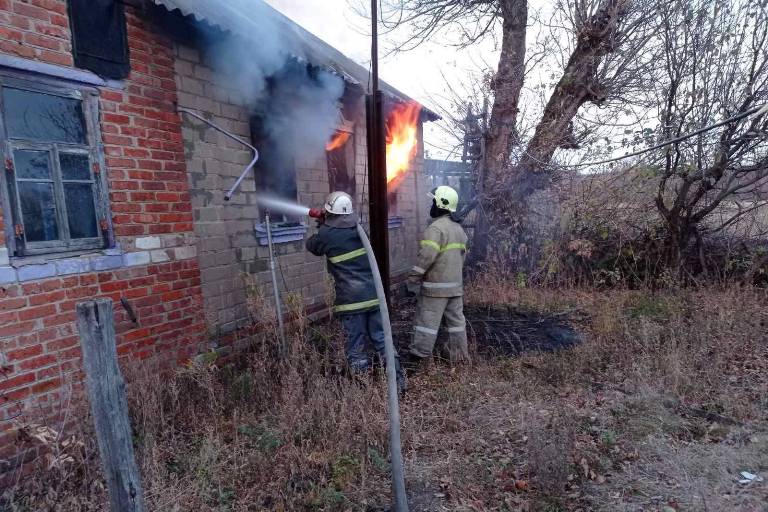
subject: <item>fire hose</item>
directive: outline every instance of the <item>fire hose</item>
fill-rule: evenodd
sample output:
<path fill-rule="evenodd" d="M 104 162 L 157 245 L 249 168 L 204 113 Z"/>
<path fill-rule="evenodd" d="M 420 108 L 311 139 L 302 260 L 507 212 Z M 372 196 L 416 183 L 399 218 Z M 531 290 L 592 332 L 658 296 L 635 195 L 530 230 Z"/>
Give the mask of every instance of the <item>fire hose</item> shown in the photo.
<path fill-rule="evenodd" d="M 400 418 L 396 378 L 395 355 L 391 326 L 386 297 L 381 277 L 369 239 L 361 224 L 357 222 L 357 231 L 365 249 L 373 276 L 377 295 L 380 305 L 380 309 L 385 337 L 385 362 L 387 382 L 388 404 L 390 423 L 389 427 L 390 455 L 392 471 L 392 485 L 394 501 L 394 511 L 399 512 L 408 512 L 408 505 L 405 487 L 403 462 L 401 449 L 400 426 Z"/>

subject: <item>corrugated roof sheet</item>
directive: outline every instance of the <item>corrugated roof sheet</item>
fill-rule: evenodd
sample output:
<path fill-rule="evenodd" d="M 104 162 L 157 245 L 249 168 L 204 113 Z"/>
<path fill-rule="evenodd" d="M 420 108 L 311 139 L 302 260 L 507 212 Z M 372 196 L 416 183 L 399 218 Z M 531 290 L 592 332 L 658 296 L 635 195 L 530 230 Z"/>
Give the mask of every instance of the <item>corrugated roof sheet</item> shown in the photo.
<path fill-rule="evenodd" d="M 369 70 L 351 60 L 335 48 L 294 22 L 261 0 L 254 0 L 252 10 L 243 11 L 226 1 L 198 0 L 151 0 L 156 4 L 164 7 L 170 11 L 178 10 L 183 16 L 191 16 L 200 21 L 253 40 L 258 43 L 260 33 L 264 26 L 263 18 L 267 17 L 277 26 L 288 45 L 287 51 L 300 58 L 304 58 L 314 65 L 325 67 L 341 76 L 346 82 L 366 88 L 369 78 Z M 397 100 L 403 101 L 412 99 L 384 81 L 380 81 L 380 87 L 383 92 Z M 439 119 L 438 115 L 424 107 L 423 112 L 429 120 Z"/>

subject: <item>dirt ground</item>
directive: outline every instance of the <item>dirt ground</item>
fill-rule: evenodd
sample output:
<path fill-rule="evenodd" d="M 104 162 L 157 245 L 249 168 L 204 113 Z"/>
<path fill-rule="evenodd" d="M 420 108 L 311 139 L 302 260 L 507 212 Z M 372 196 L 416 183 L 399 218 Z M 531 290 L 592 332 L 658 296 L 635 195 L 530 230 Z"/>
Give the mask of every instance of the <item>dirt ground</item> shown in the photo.
<path fill-rule="evenodd" d="M 628 511 L 768 511 L 768 485 L 759 481 L 739 483 L 741 470 L 764 475 L 768 469 L 768 380 L 765 375 L 768 335 L 757 331 L 756 350 L 729 367 L 734 373 L 715 376 L 714 388 L 720 379 L 738 388 L 749 385 L 752 393 L 721 397 L 702 395 L 712 402 L 697 403 L 640 376 L 605 374 L 590 364 L 573 374 L 568 368 L 582 358 L 591 359 L 600 348 L 594 346 L 602 318 L 589 315 L 599 311 L 579 307 L 576 297 L 566 298 L 565 304 L 548 296 L 542 304 L 493 306 L 490 315 L 487 304 L 470 301 L 466 312 L 476 360 L 473 368 L 448 368 L 441 364 L 411 378 L 412 389 L 403 405 L 407 472 L 413 510 L 433 511 L 458 510 Z M 676 300 L 661 296 L 650 299 L 629 293 L 624 299 L 628 308 L 616 320 L 643 324 L 642 331 L 668 321 Z M 560 329 L 575 326 L 584 344 L 555 353 L 539 353 L 536 348 L 555 349 L 534 332 L 541 325 L 550 330 L 553 324 Z M 401 334 L 410 328 L 410 309 L 399 307 L 393 323 Z M 439 426 L 416 431 L 413 419 L 427 414 L 443 419 Z M 678 379 L 701 377 L 685 374 L 688 361 L 671 359 L 685 356 L 669 352 L 670 362 L 680 366 Z M 506 328 L 525 334 L 521 343 L 516 333 L 489 331 L 489 325 L 506 318 Z M 757 400 L 748 414 L 737 403 Z M 754 318 L 756 327 L 766 326 L 764 318 Z M 644 350 L 638 357 L 659 357 Z M 717 403 L 723 397 L 736 403 Z M 734 416 L 720 413 L 726 410 L 737 412 Z"/>
<path fill-rule="evenodd" d="M 401 403 L 403 450 L 409 499 L 412 511 L 542 511 L 680 512 L 723 511 L 764 512 L 768 509 L 768 303 L 765 290 L 731 289 L 651 291 L 539 290 L 479 283 L 467 293 L 468 316 L 475 361 L 459 368 L 438 361 L 410 376 L 410 389 Z M 242 364 L 189 366 L 170 379 L 130 387 L 137 451 L 144 479 L 149 511 L 251 511 L 272 510 L 385 511 L 390 501 L 386 403 L 382 378 L 353 382 L 340 375 L 342 339 L 335 324 L 321 326 L 299 325 L 294 335 L 293 359 L 282 366 L 271 365 L 269 338 Z M 105 511 L 106 497 L 88 427 L 78 434 L 85 446 L 58 468 L 41 467 L 30 479 L 5 492 L 6 511 Z M 539 325 L 573 328 L 581 342 L 553 352 L 502 350 L 509 340 L 534 339 L 531 329 Z M 399 342 L 407 342 L 412 302 L 399 302 L 392 320 Z M 488 317 L 488 296 L 494 296 L 493 314 Z M 757 476 L 744 479 L 742 470 Z"/>

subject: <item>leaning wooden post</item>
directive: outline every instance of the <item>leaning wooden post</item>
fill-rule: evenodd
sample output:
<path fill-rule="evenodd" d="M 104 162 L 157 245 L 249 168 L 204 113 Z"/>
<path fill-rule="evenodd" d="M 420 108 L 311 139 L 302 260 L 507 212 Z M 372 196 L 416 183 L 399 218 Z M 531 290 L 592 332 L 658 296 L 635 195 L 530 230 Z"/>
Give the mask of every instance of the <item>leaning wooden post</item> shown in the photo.
<path fill-rule="evenodd" d="M 83 355 L 87 389 L 104 472 L 110 494 L 112 512 L 141 512 L 145 510 L 140 477 L 134 454 L 125 387 L 125 383 L 118 366 L 112 301 L 108 299 L 98 299 L 77 304 L 77 320 Z"/>

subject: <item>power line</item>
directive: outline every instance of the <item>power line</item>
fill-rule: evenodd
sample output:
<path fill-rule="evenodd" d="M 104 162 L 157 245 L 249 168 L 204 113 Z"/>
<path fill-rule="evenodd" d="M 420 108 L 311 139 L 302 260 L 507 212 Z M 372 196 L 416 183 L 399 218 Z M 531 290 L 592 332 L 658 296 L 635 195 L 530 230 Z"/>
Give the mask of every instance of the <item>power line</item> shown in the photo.
<path fill-rule="evenodd" d="M 741 113 L 717 123 L 710 125 L 695 131 L 658 144 L 651 147 L 622 156 L 604 160 L 582 163 L 566 165 L 560 167 L 581 167 L 595 165 L 600 165 L 617 161 L 641 155 L 648 152 L 682 141 L 732 122 L 737 121 L 755 114 L 758 116 L 768 113 L 768 104 L 761 107 L 757 107 Z"/>

